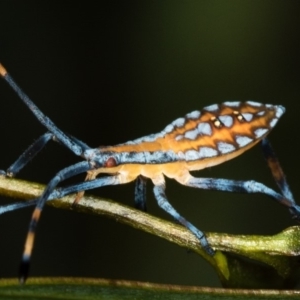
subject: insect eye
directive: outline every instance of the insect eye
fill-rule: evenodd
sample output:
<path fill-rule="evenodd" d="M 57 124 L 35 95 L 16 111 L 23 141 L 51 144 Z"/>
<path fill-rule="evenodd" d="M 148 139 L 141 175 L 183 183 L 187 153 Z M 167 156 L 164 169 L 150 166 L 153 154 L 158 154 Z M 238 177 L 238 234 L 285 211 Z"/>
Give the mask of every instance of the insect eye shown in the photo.
<path fill-rule="evenodd" d="M 116 160 L 114 159 L 116 158 L 110 157 L 109 157 L 104 164 L 104 167 L 108 168 L 115 167 L 117 164 Z"/>
<path fill-rule="evenodd" d="M 216 128 L 220 128 L 223 127 L 223 123 L 216 117 L 212 117 L 211 120 L 213 124 Z"/>

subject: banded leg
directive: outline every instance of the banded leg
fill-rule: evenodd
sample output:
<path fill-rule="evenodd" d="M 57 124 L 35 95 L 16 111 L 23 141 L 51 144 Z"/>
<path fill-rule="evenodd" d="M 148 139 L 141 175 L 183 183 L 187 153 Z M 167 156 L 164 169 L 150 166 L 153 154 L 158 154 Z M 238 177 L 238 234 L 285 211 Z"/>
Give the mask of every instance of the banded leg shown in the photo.
<path fill-rule="evenodd" d="M 37 203 L 32 215 L 26 240 L 24 250 L 20 267 L 20 282 L 24 283 L 27 277 L 29 269 L 29 264 L 33 246 L 35 235 L 36 228 L 44 205 L 47 200 L 58 184 L 62 181 L 66 179 L 74 176 L 78 174 L 86 172 L 91 169 L 90 162 L 84 161 L 73 165 L 64 169 L 57 173 L 55 177 L 51 180 L 41 196 L 37 199 Z"/>
<path fill-rule="evenodd" d="M 276 156 L 270 143 L 268 139 L 264 138 L 261 143 L 263 151 L 264 156 L 270 169 L 275 181 L 279 188 L 283 196 L 288 199 L 292 202 L 295 203 L 292 193 L 286 180 L 285 174 L 284 173 Z"/>
<path fill-rule="evenodd" d="M 43 114 L 40 110 L 30 99 L 22 90 L 14 80 L 8 73 L 4 67 L 0 63 L 0 74 L 15 92 L 16 92 L 19 97 L 36 117 L 42 125 L 46 127 L 56 138 L 60 142 L 68 148 L 74 153 L 79 156 L 83 153 L 83 148 L 77 144 L 75 140 L 71 138 L 61 131 L 48 117 Z"/>
<path fill-rule="evenodd" d="M 173 218 L 184 226 L 188 229 L 196 236 L 204 250 L 210 255 L 214 255 L 214 251 L 210 246 L 203 232 L 199 230 L 193 225 L 180 215 L 172 206 L 167 199 L 165 192 L 165 183 L 162 183 L 158 185 L 155 185 L 153 190 L 154 192 L 155 197 L 159 206 L 172 216 Z"/>
<path fill-rule="evenodd" d="M 259 193 L 264 194 L 270 197 L 275 200 L 279 203 L 289 208 L 293 215 L 295 219 L 300 219 L 300 207 L 290 200 L 280 194 L 269 188 L 261 183 L 252 180 L 248 181 L 238 181 L 225 179 L 209 178 L 196 178 L 189 174 L 186 178 L 176 178 L 177 181 L 184 185 L 201 189 L 208 190 L 213 190 L 230 192 L 249 193 Z"/>
<path fill-rule="evenodd" d="M 146 198 L 146 181 L 147 179 L 141 175 L 137 177 L 135 187 L 135 193 L 134 191 L 135 198 L 135 208 L 145 212 L 147 211 Z"/>

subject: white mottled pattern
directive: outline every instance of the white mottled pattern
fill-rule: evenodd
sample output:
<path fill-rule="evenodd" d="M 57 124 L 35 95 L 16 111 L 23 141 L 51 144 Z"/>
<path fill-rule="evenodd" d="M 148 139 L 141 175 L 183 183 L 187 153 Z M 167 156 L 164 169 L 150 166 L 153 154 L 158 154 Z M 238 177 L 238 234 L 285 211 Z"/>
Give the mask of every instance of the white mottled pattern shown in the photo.
<path fill-rule="evenodd" d="M 197 126 L 199 134 L 202 135 L 210 135 L 208 136 L 212 135 L 212 129 L 209 123 L 203 122 L 204 123 L 199 123 L 199 125 Z"/>
<path fill-rule="evenodd" d="M 189 119 L 197 119 L 199 118 L 201 114 L 200 111 L 193 111 L 193 112 L 186 114 L 186 117 Z"/>
<path fill-rule="evenodd" d="M 247 101 L 246 103 L 252 106 L 258 107 L 262 106 L 262 104 L 258 102 L 252 101 Z"/>
<path fill-rule="evenodd" d="M 177 154 L 177 155 L 179 159 L 180 160 L 185 160 L 186 159 L 185 154 L 181 151 L 180 150 Z"/>
<path fill-rule="evenodd" d="M 231 144 L 224 142 L 219 142 L 217 145 L 218 150 L 223 154 L 231 152 L 236 150 L 236 148 Z"/>
<path fill-rule="evenodd" d="M 215 111 L 219 109 L 219 105 L 215 104 L 213 105 L 209 105 L 211 106 L 204 107 L 204 110 L 211 111 Z"/>
<path fill-rule="evenodd" d="M 226 101 L 228 102 L 224 102 L 223 105 L 230 107 L 239 107 L 241 103 L 240 101 L 231 101 L 233 102 Z"/>
<path fill-rule="evenodd" d="M 256 129 L 254 132 L 254 134 L 255 134 L 257 138 L 259 138 L 265 134 L 267 131 L 268 133 L 268 129 L 264 128 L 258 128 L 260 129 Z"/>
<path fill-rule="evenodd" d="M 175 138 L 176 141 L 178 141 L 182 139 L 183 139 L 184 136 L 182 135 L 177 135 Z"/>
<path fill-rule="evenodd" d="M 163 137 L 167 134 L 173 131 L 174 130 L 174 126 L 171 124 L 169 124 L 163 131 L 155 134 L 151 134 L 146 136 L 144 136 L 140 138 L 124 143 L 125 144 L 129 145 L 130 144 L 138 144 L 144 142 L 152 142 L 159 138 Z M 174 139 L 179 140 L 184 137 L 179 135 Z M 122 145 L 124 144 L 119 144 Z"/>
<path fill-rule="evenodd" d="M 270 127 L 273 128 L 276 124 L 278 120 L 279 119 L 275 118 L 271 120 L 273 121 L 270 122 Z"/>
<path fill-rule="evenodd" d="M 159 138 L 164 136 L 165 134 L 165 132 L 159 132 L 161 133 L 154 134 L 150 134 L 150 135 L 139 138 L 132 141 L 129 141 L 124 144 L 128 144 L 126 145 L 130 144 L 138 144 L 144 142 L 152 142 Z"/>
<path fill-rule="evenodd" d="M 227 115 L 223 115 L 218 117 L 221 122 L 227 127 L 231 127 L 233 123 L 233 118 L 231 116 Z"/>
<path fill-rule="evenodd" d="M 147 158 L 149 154 L 149 152 L 120 152 L 119 154 L 118 152 L 117 161 L 120 162 L 124 162 L 128 163 L 135 162 L 143 164 L 147 163 Z"/>
<path fill-rule="evenodd" d="M 169 133 L 173 131 L 174 127 L 172 124 L 170 124 L 167 126 L 166 127 L 163 131 L 166 133 Z"/>
<path fill-rule="evenodd" d="M 160 138 L 160 134 L 153 134 L 146 136 L 143 138 L 142 139 L 143 142 L 150 142 L 155 141 L 159 136 Z"/>
<path fill-rule="evenodd" d="M 251 113 L 243 113 L 242 115 L 246 121 L 250 122 L 253 118 L 253 114 Z"/>
<path fill-rule="evenodd" d="M 262 111 L 261 111 L 256 114 L 257 116 L 261 116 L 265 115 L 266 112 L 264 110 Z"/>
<path fill-rule="evenodd" d="M 240 147 L 244 147 L 245 146 L 254 140 L 246 136 L 236 136 L 236 141 Z"/>
<path fill-rule="evenodd" d="M 139 138 L 132 141 L 128 141 L 124 144 L 126 145 L 129 145 L 138 144 L 142 142 L 143 142 L 143 141 L 145 137 L 141 137 L 143 138 Z M 121 143 L 120 145 L 122 145 Z"/>
<path fill-rule="evenodd" d="M 185 152 L 185 158 L 187 161 L 190 160 L 196 160 L 200 158 L 200 155 L 198 151 L 194 150 L 189 150 Z"/>
<path fill-rule="evenodd" d="M 124 161 L 131 162 L 136 162 L 155 163 L 163 163 L 173 161 L 175 161 L 178 157 L 174 152 L 170 150 L 171 151 L 163 151 L 147 152 L 149 151 L 142 152 L 138 152 L 133 155 L 129 152 L 124 152 L 120 155 L 127 155 L 127 159 Z"/>
<path fill-rule="evenodd" d="M 276 107 L 277 111 L 276 109 L 276 117 L 279 118 L 281 117 L 284 112 L 285 114 L 285 108 L 283 106 L 279 105 L 277 106 Z"/>
<path fill-rule="evenodd" d="M 195 129 L 187 131 L 186 133 L 185 131 L 184 137 L 191 140 L 195 140 L 197 137 L 199 133 L 198 129 L 196 127 Z"/>
<path fill-rule="evenodd" d="M 174 125 L 172 126 L 181 127 L 185 124 L 185 118 L 179 118 L 175 120 L 170 124 Z"/>
<path fill-rule="evenodd" d="M 204 158 L 209 157 L 217 156 L 218 154 L 217 150 L 213 149 L 215 148 L 205 147 L 201 147 L 200 146 L 199 151 L 200 158 Z"/>
<path fill-rule="evenodd" d="M 127 142 L 123 144 L 128 145 L 134 145 L 137 143 L 133 141 L 127 141 Z"/>

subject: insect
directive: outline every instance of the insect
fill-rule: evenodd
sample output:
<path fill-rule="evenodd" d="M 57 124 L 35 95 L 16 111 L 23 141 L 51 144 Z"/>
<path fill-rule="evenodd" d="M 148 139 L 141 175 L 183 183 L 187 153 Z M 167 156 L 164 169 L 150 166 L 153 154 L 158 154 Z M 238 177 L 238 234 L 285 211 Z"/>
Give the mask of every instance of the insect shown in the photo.
<path fill-rule="evenodd" d="M 276 160 L 270 145 L 265 137 L 276 124 L 284 112 L 284 107 L 279 105 L 263 104 L 251 101 L 243 102 L 237 101 L 207 106 L 200 111 L 194 111 L 172 122 L 163 131 L 115 146 L 92 148 L 72 136 L 66 135 L 46 116 L 39 109 L 20 88 L 0 63 L 0 74 L 18 95 L 40 122 L 48 131 L 38 139 L 5 171 L 1 171 L 2 175 L 13 176 L 17 173 L 51 140 L 58 141 L 78 156 L 82 157 L 83 161 L 67 167 L 58 172 L 49 183 L 40 197 L 29 202 L 14 204 L 0 207 L 0 214 L 26 206 L 35 205 L 30 223 L 20 267 L 20 281 L 24 283 L 28 275 L 30 260 L 34 242 L 36 227 L 46 201 L 55 198 L 60 198 L 67 194 L 78 193 L 75 202 L 79 201 L 84 191 L 103 186 L 124 184 L 136 180 L 135 197 L 136 208 L 146 210 L 145 187 L 146 179 L 151 179 L 154 185 L 153 191 L 159 206 L 172 216 L 176 220 L 190 230 L 198 239 L 204 250 L 210 255 L 214 255 L 214 251 L 209 244 L 203 232 L 198 229 L 175 210 L 166 197 L 165 188 L 165 176 L 172 178 L 184 185 L 201 189 L 225 191 L 229 192 L 262 193 L 270 197 L 289 208 L 292 215 L 295 219 L 300 219 L 300 207 L 296 205 L 294 201 L 282 171 Z M 261 141 L 268 163 L 282 193 L 278 193 L 257 181 L 238 181 L 226 179 L 210 178 L 195 178 L 189 172 L 220 164 L 241 154 Z M 87 173 L 86 181 L 66 187 L 57 187 L 63 180 L 82 173 Z M 97 178 L 97 174 L 106 174 L 107 176 Z"/>

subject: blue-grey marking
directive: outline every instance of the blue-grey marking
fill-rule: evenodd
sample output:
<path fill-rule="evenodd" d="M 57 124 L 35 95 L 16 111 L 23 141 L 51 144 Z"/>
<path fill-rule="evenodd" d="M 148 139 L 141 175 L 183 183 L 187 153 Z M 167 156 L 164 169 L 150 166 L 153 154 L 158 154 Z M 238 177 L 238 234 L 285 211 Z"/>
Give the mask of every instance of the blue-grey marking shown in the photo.
<path fill-rule="evenodd" d="M 175 138 L 176 141 L 178 141 L 182 139 L 183 139 L 184 136 L 182 135 L 177 135 Z"/>
<path fill-rule="evenodd" d="M 223 115 L 218 117 L 220 121 L 225 125 L 223 126 L 230 127 L 231 127 L 233 123 L 233 118 L 231 116 L 227 115 Z"/>
<path fill-rule="evenodd" d="M 138 144 L 144 142 L 152 142 L 156 140 L 157 138 L 162 137 L 167 133 L 163 131 L 161 132 L 156 134 L 152 134 L 136 139 L 132 141 L 129 141 L 123 144 L 119 144 L 118 146 L 123 145 Z"/>
<path fill-rule="evenodd" d="M 236 149 L 233 145 L 225 142 L 218 142 L 217 145 L 218 150 L 223 154 L 235 151 Z"/>
<path fill-rule="evenodd" d="M 265 115 L 266 112 L 264 111 L 265 110 L 261 111 L 255 114 L 258 116 L 262 116 Z"/>
<path fill-rule="evenodd" d="M 178 127 L 182 127 L 185 123 L 185 118 L 181 118 L 183 117 L 179 118 L 175 120 L 171 123 L 172 125 Z"/>
<path fill-rule="evenodd" d="M 192 160 L 196 160 L 200 158 L 201 157 L 199 152 L 195 150 L 189 150 L 185 152 L 185 158 L 187 161 Z"/>
<path fill-rule="evenodd" d="M 217 150 L 213 149 L 215 148 L 207 147 L 201 147 L 200 146 L 199 151 L 200 158 L 204 158 L 209 157 L 217 156 L 218 154 Z"/>
<path fill-rule="evenodd" d="M 258 102 L 252 101 L 246 101 L 246 103 L 252 106 L 258 107 L 262 106 L 262 104 Z"/>
<path fill-rule="evenodd" d="M 201 114 L 200 111 L 195 111 L 191 112 L 187 114 L 186 115 L 187 118 L 190 119 L 197 119 L 199 118 Z"/>
<path fill-rule="evenodd" d="M 236 136 L 236 141 L 240 147 L 244 147 L 245 146 L 253 141 L 254 140 L 246 136 Z"/>
<path fill-rule="evenodd" d="M 242 115 L 246 121 L 250 122 L 253 118 L 253 114 L 251 113 L 243 113 Z"/>
<path fill-rule="evenodd" d="M 254 132 L 254 134 L 255 134 L 257 138 L 259 138 L 265 134 L 267 131 L 268 133 L 268 129 L 264 128 L 258 128 L 260 129 L 256 129 Z"/>
<path fill-rule="evenodd" d="M 184 137 L 191 140 L 195 140 L 197 137 L 199 133 L 198 129 L 196 127 L 195 129 L 187 131 L 186 133 L 185 131 Z"/>
<path fill-rule="evenodd" d="M 163 132 L 168 133 L 172 132 L 174 130 L 174 126 L 172 124 L 168 124 L 170 125 L 167 125 L 163 131 Z"/>
<path fill-rule="evenodd" d="M 200 135 L 210 135 L 208 136 L 212 135 L 212 129 L 209 123 L 203 122 L 204 123 L 200 123 L 197 127 Z"/>
<path fill-rule="evenodd" d="M 270 127 L 272 127 L 273 128 L 276 124 L 278 120 L 279 119 L 275 118 L 271 120 L 273 121 L 270 122 Z"/>
<path fill-rule="evenodd" d="M 186 159 L 185 154 L 181 151 L 180 150 L 177 154 L 179 160 L 185 160 Z"/>
<path fill-rule="evenodd" d="M 214 104 L 203 108 L 204 110 L 209 111 L 215 111 L 219 109 L 219 105 L 218 104 Z"/>
<path fill-rule="evenodd" d="M 276 112 L 276 117 L 279 118 L 281 117 L 284 112 L 285 114 L 285 108 L 282 106 L 280 105 L 275 107 L 277 108 Z"/>
<path fill-rule="evenodd" d="M 239 107 L 241 103 L 240 101 L 234 101 L 232 102 L 224 102 L 223 104 L 229 107 Z"/>
<path fill-rule="evenodd" d="M 151 152 L 147 151 L 143 152 L 125 152 L 115 153 L 114 156 L 120 163 L 126 162 L 126 164 L 130 163 L 135 164 L 158 164 L 171 162 L 175 162 L 178 160 L 178 156 L 172 151 L 170 150 L 168 151 L 157 151 Z"/>
<path fill-rule="evenodd" d="M 147 136 L 145 136 L 142 140 L 142 142 L 152 142 L 156 140 L 157 138 L 162 136 L 162 134 L 151 134 Z"/>

